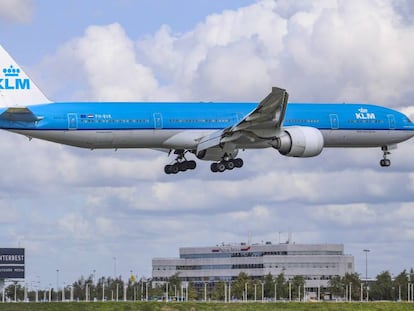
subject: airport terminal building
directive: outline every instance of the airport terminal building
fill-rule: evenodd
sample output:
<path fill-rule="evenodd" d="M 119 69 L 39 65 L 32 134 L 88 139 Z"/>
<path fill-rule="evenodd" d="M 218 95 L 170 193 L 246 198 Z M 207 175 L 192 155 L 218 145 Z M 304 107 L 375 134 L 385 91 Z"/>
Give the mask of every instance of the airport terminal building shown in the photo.
<path fill-rule="evenodd" d="M 354 256 L 344 254 L 344 244 L 273 244 L 267 241 L 266 243 L 249 245 L 244 243 L 215 246 L 211 247 L 187 247 L 179 249 L 179 258 L 153 258 L 152 263 L 152 274 L 153 282 L 160 284 L 164 283 L 170 277 L 177 273 L 182 282 L 189 282 L 198 283 L 223 281 L 228 282 L 234 281 L 238 276 L 240 272 L 246 272 L 250 277 L 261 279 L 270 272 L 274 277 L 282 273 L 287 280 L 299 275 L 304 277 L 306 281 L 306 286 L 309 290 L 328 286 L 328 281 L 334 276 L 343 276 L 347 273 L 354 273 Z"/>

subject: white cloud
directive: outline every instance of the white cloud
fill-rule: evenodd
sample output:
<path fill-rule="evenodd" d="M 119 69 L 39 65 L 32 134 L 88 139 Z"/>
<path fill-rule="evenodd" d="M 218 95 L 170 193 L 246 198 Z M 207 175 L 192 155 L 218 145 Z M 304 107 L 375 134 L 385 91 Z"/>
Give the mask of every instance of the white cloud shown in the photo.
<path fill-rule="evenodd" d="M 414 220 L 414 203 L 412 202 L 408 202 L 403 204 L 392 214 L 396 216 L 396 221 L 401 221 L 409 223 L 412 223 Z"/>
<path fill-rule="evenodd" d="M 326 221 L 331 222 L 335 224 L 342 225 L 369 224 L 373 224 L 377 222 L 377 216 L 374 208 L 369 206 L 366 204 L 345 204 L 343 205 L 331 205 L 316 207 L 312 209 L 311 217 L 320 221 Z"/>
<path fill-rule="evenodd" d="M 230 217 L 237 221 L 241 220 L 244 221 L 250 221 L 258 223 L 260 223 L 266 220 L 271 215 L 268 207 L 264 206 L 256 206 L 251 209 L 252 210 L 246 211 L 241 211 L 230 213 Z"/>
<path fill-rule="evenodd" d="M 185 33 L 176 33 L 167 25 L 161 26 L 157 32 L 135 42 L 129 38 L 121 25 L 117 23 L 105 26 L 89 26 L 83 36 L 72 40 L 60 48 L 57 54 L 48 57 L 45 61 L 45 67 L 59 70 L 52 78 L 59 81 L 63 72 L 74 80 L 87 82 L 79 85 L 84 99 L 115 100 L 151 99 L 236 100 L 261 100 L 273 85 L 288 88 L 292 100 L 313 101 L 360 101 L 377 103 L 395 107 L 407 105 L 407 95 L 412 93 L 414 61 L 411 56 L 414 51 L 413 35 L 414 25 L 402 23 L 400 17 L 388 0 L 368 1 L 312 1 L 299 4 L 285 1 L 269 1 L 265 0 L 233 11 L 227 11 L 209 16 L 192 30 Z"/>
<path fill-rule="evenodd" d="M 62 86 L 57 86 L 55 82 L 51 81 L 54 91 L 59 91 L 62 87 L 66 87 L 64 81 L 68 81 L 74 87 L 81 88 L 75 93 L 81 93 L 83 98 L 105 101 L 115 101 L 144 100 L 156 94 L 158 84 L 151 69 L 137 62 L 132 41 L 126 34 L 120 24 L 115 23 L 105 26 L 91 26 L 87 28 L 83 37 L 76 38 L 61 46 L 55 55 L 48 56 L 43 62 L 43 66 L 54 69 L 53 75 L 57 75 Z M 67 77 L 62 77 L 63 72 Z M 49 80 L 55 80 L 54 76 Z M 75 83 L 80 79 L 81 83 Z"/>
<path fill-rule="evenodd" d="M 84 219 L 81 215 L 73 214 L 75 213 L 70 213 L 66 215 L 59 222 L 60 227 L 70 235 L 80 240 L 89 240 L 92 238 L 90 229 L 90 225 L 86 219 Z"/>
<path fill-rule="evenodd" d="M 118 24 L 113 24 L 106 26 L 91 26 L 85 31 L 85 36 L 73 42 L 76 53 L 85 69 L 90 87 L 92 96 L 100 100 L 129 100 L 146 99 L 157 87 L 157 82 L 153 76 L 151 69 L 136 62 L 134 50 L 132 41 L 128 38 L 123 28 Z"/>
<path fill-rule="evenodd" d="M 19 215 L 15 210 L 13 204 L 14 203 L 8 199 L 10 198 L 4 198 L 0 199 L 0 213 L 2 216 L 0 219 L 0 224 L 11 224 L 17 221 L 18 221 L 18 217 Z"/>
<path fill-rule="evenodd" d="M 9 22 L 26 23 L 31 21 L 33 13 L 33 0 L 0 0 L 0 20 L 3 19 Z"/>
<path fill-rule="evenodd" d="M 229 99 L 260 99 L 272 84 L 286 87 L 294 99 L 305 100 L 342 101 L 366 101 L 398 106 L 398 101 L 405 100 L 402 96 L 411 90 L 413 79 L 411 74 L 414 64 L 411 55 L 414 49 L 412 38 L 414 29 L 411 25 L 401 24 L 399 18 L 388 1 L 336 1 L 323 1 L 303 2 L 301 6 L 291 2 L 260 1 L 256 4 L 234 11 L 228 11 L 210 16 L 192 31 L 184 34 L 174 34 L 166 25 L 155 35 L 139 41 L 138 46 L 140 52 L 144 54 L 146 63 L 162 75 L 176 92 L 190 98 Z"/>

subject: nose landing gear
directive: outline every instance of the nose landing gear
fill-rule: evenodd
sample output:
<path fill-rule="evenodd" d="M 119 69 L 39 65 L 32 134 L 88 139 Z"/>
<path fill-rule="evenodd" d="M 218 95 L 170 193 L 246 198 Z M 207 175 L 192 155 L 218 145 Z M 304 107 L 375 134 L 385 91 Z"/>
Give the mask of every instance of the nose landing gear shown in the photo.
<path fill-rule="evenodd" d="M 386 157 L 392 153 L 389 150 L 388 146 L 382 146 L 381 149 L 383 152 L 383 159 L 380 160 L 380 166 L 383 167 L 389 167 L 391 164 L 391 160 Z"/>

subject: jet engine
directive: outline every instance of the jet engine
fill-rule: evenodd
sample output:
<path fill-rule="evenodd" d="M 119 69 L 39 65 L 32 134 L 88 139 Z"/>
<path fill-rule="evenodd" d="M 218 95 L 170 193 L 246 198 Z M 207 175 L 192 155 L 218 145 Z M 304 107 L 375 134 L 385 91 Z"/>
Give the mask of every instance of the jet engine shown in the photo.
<path fill-rule="evenodd" d="M 284 128 L 282 133 L 275 141 L 272 145 L 276 149 L 280 152 L 279 153 L 285 156 L 296 157 L 313 157 L 318 155 L 322 152 L 324 145 L 324 141 L 322 133 L 318 129 L 310 127 L 290 127 Z"/>

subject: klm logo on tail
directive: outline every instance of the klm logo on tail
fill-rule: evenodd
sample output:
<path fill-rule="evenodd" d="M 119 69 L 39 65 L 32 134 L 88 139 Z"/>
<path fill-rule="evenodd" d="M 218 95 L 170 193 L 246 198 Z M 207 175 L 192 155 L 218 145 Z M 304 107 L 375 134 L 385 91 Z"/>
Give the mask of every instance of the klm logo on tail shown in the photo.
<path fill-rule="evenodd" d="M 30 88 L 30 80 L 27 78 L 23 79 L 19 78 L 20 72 L 21 72 L 19 68 L 14 68 L 11 64 L 9 68 L 4 68 L 2 71 L 4 78 L 0 78 L 0 90 L 29 90 Z"/>

